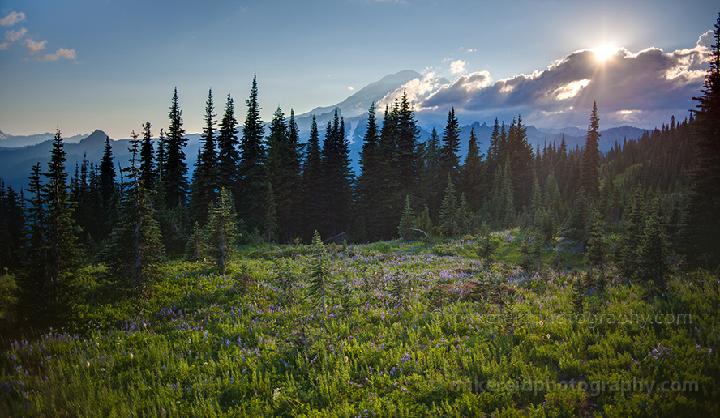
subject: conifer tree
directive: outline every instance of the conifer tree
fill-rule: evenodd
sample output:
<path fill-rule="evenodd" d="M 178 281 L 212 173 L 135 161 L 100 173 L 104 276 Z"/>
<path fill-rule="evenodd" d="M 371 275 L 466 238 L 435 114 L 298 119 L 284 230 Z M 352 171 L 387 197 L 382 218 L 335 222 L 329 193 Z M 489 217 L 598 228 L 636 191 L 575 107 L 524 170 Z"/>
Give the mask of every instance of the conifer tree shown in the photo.
<path fill-rule="evenodd" d="M 667 269 L 667 242 L 663 227 L 661 223 L 662 219 L 659 206 L 657 199 L 655 199 L 646 213 L 645 220 L 637 251 L 638 261 L 638 268 L 636 275 L 639 279 L 651 285 L 651 288 L 654 293 L 661 293 L 665 291 L 666 285 L 665 277 Z"/>
<path fill-rule="evenodd" d="M 217 267 L 220 274 L 225 274 L 227 262 L 233 250 L 237 238 L 236 215 L 234 212 L 232 197 L 226 189 L 222 188 L 218 197 L 209 212 L 206 237 L 207 242 L 207 247 L 211 255 L 215 258 Z"/>
<path fill-rule="evenodd" d="M 418 174 L 417 149 L 416 143 L 419 130 L 416 123 L 413 111 L 406 93 L 403 93 L 397 108 L 395 123 L 396 123 L 396 144 L 398 179 L 400 183 L 400 189 L 401 197 L 408 194 L 412 195 L 416 193 Z"/>
<path fill-rule="evenodd" d="M 305 232 L 305 238 L 308 242 L 312 237 L 312 231 L 318 229 L 323 221 L 323 184 L 322 161 L 319 139 L 319 134 L 315 116 L 313 116 L 312 121 L 310 135 L 303 165 L 303 205 Z"/>
<path fill-rule="evenodd" d="M 380 178 L 381 174 L 379 147 L 379 142 L 375 112 L 375 105 L 373 102 L 368 111 L 368 118 L 360 158 L 361 175 L 358 179 L 357 191 L 358 197 L 358 217 L 361 221 L 362 238 L 366 240 L 372 240 L 379 236 L 380 232 L 378 222 L 378 215 L 376 212 L 378 208 L 377 202 L 381 195 L 381 185 L 383 180 Z"/>
<path fill-rule="evenodd" d="M 444 131 L 443 138 L 443 144 L 441 154 L 441 172 L 438 174 L 445 178 L 449 174 L 454 178 L 459 167 L 459 160 L 458 153 L 460 145 L 460 129 L 453 107 L 448 113 L 447 124 Z"/>
<path fill-rule="evenodd" d="M 441 234 L 445 236 L 453 236 L 458 232 L 457 217 L 457 198 L 454 184 L 450 173 L 447 174 L 447 186 L 444 193 L 444 196 L 440 210 L 440 217 L 439 226 Z"/>
<path fill-rule="evenodd" d="M 401 216 L 399 225 L 398 230 L 400 237 L 404 240 L 408 240 L 412 237 L 413 233 L 412 229 L 414 228 L 415 216 L 414 212 L 410 203 L 410 195 L 406 195 L 405 202 L 405 206 Z"/>
<path fill-rule="evenodd" d="M 313 258 L 310 274 L 310 280 L 309 291 L 312 296 L 319 300 L 323 311 L 324 316 L 327 312 L 327 305 L 326 301 L 329 278 L 329 270 L 327 256 L 327 252 L 319 233 L 315 231 L 312 238 Z"/>
<path fill-rule="evenodd" d="M 637 269 L 638 250 L 643 229 L 643 220 L 645 213 L 643 206 L 643 197 L 641 192 L 638 188 L 635 193 L 630 206 L 630 210 L 623 222 L 624 227 L 623 229 L 622 244 L 620 258 L 620 267 L 626 278 L 631 278 L 635 276 Z"/>
<path fill-rule="evenodd" d="M 196 162 L 192 185 L 192 209 L 194 218 L 203 227 L 207 220 L 207 212 L 209 207 L 215 200 L 217 193 L 217 182 L 218 178 L 217 163 L 217 156 L 215 144 L 214 125 L 214 107 L 213 103 L 212 90 L 209 90 L 208 97 L 206 104 L 203 133 L 201 138 L 202 146 L 199 156 Z"/>
<path fill-rule="evenodd" d="M 36 303 L 40 301 L 48 302 L 52 299 L 50 277 L 48 269 L 48 246 L 46 230 L 47 220 L 47 215 L 44 204 L 44 189 L 41 178 L 41 166 L 39 162 L 32 166 L 31 174 L 29 178 L 28 190 L 31 197 L 28 201 L 29 205 L 26 220 L 27 224 L 28 246 L 26 264 L 27 279 L 23 282 L 22 293 L 23 307 L 29 309 L 28 314 L 33 314 L 39 319 L 45 319 L 46 310 L 50 306 L 46 303 Z M 32 312 L 34 306 L 38 305 L 40 312 Z"/>
<path fill-rule="evenodd" d="M 473 225 L 472 212 L 469 207 L 464 193 L 461 193 L 459 203 L 457 207 L 456 214 L 456 221 L 457 229 L 456 233 L 459 235 L 471 233 Z"/>
<path fill-rule="evenodd" d="M 141 178 L 142 173 L 139 164 L 140 145 L 138 139 L 138 135 L 133 132 L 129 148 L 131 160 L 125 171 L 126 182 L 123 186 L 121 218 L 111 234 L 111 242 L 107 256 L 109 262 L 117 274 L 126 275 L 130 286 L 141 286 L 148 280 L 155 266 L 164 257 L 164 249 L 159 224 L 156 219 L 149 191 L 145 186 Z"/>
<path fill-rule="evenodd" d="M 269 135 L 267 140 L 268 144 L 267 173 L 269 182 L 273 184 L 273 188 L 277 209 L 277 221 L 280 241 L 287 242 L 291 240 L 297 230 L 297 214 L 299 197 L 298 190 L 300 184 L 299 159 L 297 146 L 298 135 L 293 112 L 291 122 L 292 130 L 287 122 L 282 111 L 278 106 L 271 123 Z"/>
<path fill-rule="evenodd" d="M 140 180 L 146 188 L 152 188 L 154 183 L 155 166 L 153 159 L 154 150 L 153 149 L 151 127 L 150 122 L 145 122 L 142 127 L 143 129 L 143 136 L 140 154 Z"/>
<path fill-rule="evenodd" d="M 265 241 L 269 243 L 277 241 L 278 234 L 277 213 L 277 208 L 275 196 L 273 189 L 272 182 L 267 182 L 267 189 L 265 193 L 265 208 L 264 233 Z"/>
<path fill-rule="evenodd" d="M 474 129 L 471 129 L 469 143 L 468 153 L 461 171 L 462 177 L 461 176 L 462 192 L 467 196 L 469 207 L 473 210 L 479 210 L 482 204 L 483 196 L 483 165 Z"/>
<path fill-rule="evenodd" d="M 398 150 L 397 138 L 398 126 L 397 105 L 391 109 L 386 107 L 378 145 L 379 163 L 379 177 L 381 181 L 379 188 L 382 192 L 380 199 L 376 203 L 379 212 L 377 217 L 378 229 L 377 239 L 389 239 L 395 236 L 400 213 L 401 213 L 403 196 L 399 179 Z"/>
<path fill-rule="evenodd" d="M 430 211 L 427 205 L 425 205 L 418 215 L 415 221 L 415 225 L 423 234 L 424 232 L 425 238 L 429 238 L 433 231 L 433 223 L 430 215 Z"/>
<path fill-rule="evenodd" d="M 117 206 L 116 177 L 112 148 L 110 144 L 110 138 L 106 136 L 104 150 L 100 165 L 99 189 L 101 201 L 101 206 L 102 219 L 99 231 L 98 239 L 104 239 L 109 235 L 117 216 L 116 210 Z"/>
<path fill-rule="evenodd" d="M 226 101 L 224 113 L 219 125 L 218 134 L 218 188 L 225 188 L 227 192 L 234 196 L 235 207 L 240 197 L 237 189 L 239 180 L 238 167 L 240 160 L 240 156 L 238 150 L 239 145 L 237 123 L 234 112 L 234 99 L 228 94 Z"/>
<path fill-rule="evenodd" d="M 265 217 L 265 195 L 267 188 L 265 165 L 266 156 L 263 142 L 264 130 L 263 124 L 260 118 L 260 107 L 258 103 L 258 90 L 256 78 L 253 78 L 250 95 L 246 101 L 247 109 L 246 117 L 243 129 L 243 137 L 241 143 L 241 157 L 239 169 L 240 182 L 239 195 L 243 197 L 236 209 L 240 218 L 249 226 L 262 225 Z"/>
<path fill-rule="evenodd" d="M 696 159 L 691 172 L 691 184 L 686 218 L 687 224 L 684 232 L 686 245 L 685 254 L 691 266 L 717 267 L 720 263 L 720 215 L 720 143 L 720 12 L 714 27 L 709 63 L 701 95 L 693 100 L 697 101 L 697 107 L 690 115 L 695 120 L 693 141 L 696 149 Z"/>
<path fill-rule="evenodd" d="M 170 123 L 168 128 L 166 141 L 167 145 L 166 154 L 166 161 L 163 176 L 165 186 L 166 208 L 172 209 L 182 207 L 186 204 L 188 187 L 187 180 L 187 166 L 185 161 L 186 157 L 184 149 L 186 145 L 187 141 L 183 127 L 182 114 L 179 104 L 177 88 L 174 88 L 173 95 L 169 115 Z"/>
<path fill-rule="evenodd" d="M 345 136 L 344 123 L 336 108 L 332 124 L 329 123 L 322 151 L 323 174 L 324 182 L 324 196 L 326 200 L 325 225 L 324 230 L 327 236 L 334 237 L 347 231 L 350 221 L 350 214 L 352 202 L 352 193 L 351 184 L 353 180 L 350 168 L 348 143 Z"/>
<path fill-rule="evenodd" d="M 430 214 L 437 219 L 445 185 L 445 179 L 438 174 L 441 172 L 441 152 L 440 139 L 435 128 L 433 128 L 430 138 L 424 145 L 422 152 L 422 162 L 420 186 L 421 188 L 421 194 L 428 207 Z"/>
<path fill-rule="evenodd" d="M 604 241 L 602 219 L 599 211 L 594 206 L 590 211 L 588 233 L 588 238 L 586 254 L 588 260 L 591 266 L 596 267 L 600 267 L 604 264 L 606 256 L 606 247 Z"/>
<path fill-rule="evenodd" d="M 78 252 L 73 213 L 73 207 L 68 194 L 67 185 L 67 175 L 65 167 L 66 157 L 61 132 L 57 130 L 52 143 L 51 157 L 49 162 L 47 171 L 44 175 L 46 179 L 43 189 L 43 199 L 47 208 L 46 225 L 47 260 L 50 283 L 50 299 L 47 303 L 57 309 L 61 301 L 62 281 L 65 273 L 73 267 L 78 260 Z"/>
<path fill-rule="evenodd" d="M 584 190 L 588 198 L 593 199 L 597 197 L 599 190 L 598 172 L 599 160 L 599 120 L 597 104 L 598 103 L 594 102 L 584 148 L 583 153 L 581 177 L 581 186 Z"/>

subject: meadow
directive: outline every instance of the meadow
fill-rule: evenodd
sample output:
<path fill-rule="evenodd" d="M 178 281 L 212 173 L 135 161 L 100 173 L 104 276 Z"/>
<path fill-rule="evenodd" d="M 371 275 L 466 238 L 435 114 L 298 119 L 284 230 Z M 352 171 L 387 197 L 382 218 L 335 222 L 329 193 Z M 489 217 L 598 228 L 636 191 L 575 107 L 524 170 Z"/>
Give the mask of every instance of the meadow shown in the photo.
<path fill-rule="evenodd" d="M 312 245 L 264 245 L 243 247 L 231 258 L 225 275 L 218 275 L 212 262 L 169 261 L 160 265 L 155 279 L 137 295 L 119 298 L 109 269 L 101 264 L 87 266 L 72 275 L 79 301 L 71 306 L 69 326 L 36 337 L 5 342 L 0 379 L 0 415 L 12 416 L 106 416 L 485 416 L 720 416 L 720 358 L 720 281 L 706 272 L 671 273 L 666 294 L 652 295 L 640 284 L 627 281 L 609 267 L 601 272 L 588 269 L 582 255 L 560 245 L 543 247 L 532 269 L 519 267 L 526 264 L 521 230 L 492 233 L 492 255 L 488 257 L 475 237 L 431 242 L 388 241 L 364 245 L 326 244 L 323 255 L 326 278 L 321 298 L 310 281 L 320 256 Z"/>

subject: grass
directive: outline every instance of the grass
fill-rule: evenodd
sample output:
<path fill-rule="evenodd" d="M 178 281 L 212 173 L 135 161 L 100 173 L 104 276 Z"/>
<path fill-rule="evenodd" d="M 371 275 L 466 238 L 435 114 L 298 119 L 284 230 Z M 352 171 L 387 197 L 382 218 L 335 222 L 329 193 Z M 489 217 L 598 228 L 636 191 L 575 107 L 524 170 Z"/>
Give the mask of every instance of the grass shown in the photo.
<path fill-rule="evenodd" d="M 102 297 L 107 280 L 104 266 L 86 266 L 76 280 L 87 292 L 72 308 L 74 320 L 66 331 L 49 333 L 33 341 L 15 341 L 2 357 L 0 384 L 0 416 L 220 416 L 298 415 L 303 416 L 526 416 L 604 415 L 609 416 L 677 416 L 718 415 L 720 363 L 717 352 L 720 335 L 718 278 L 702 273 L 671 277 L 668 295 L 651 299 L 639 284 L 628 283 L 608 273 L 603 287 L 588 279 L 578 254 L 554 254 L 550 247 L 543 249 L 544 268 L 535 276 L 525 275 L 517 265 L 521 258 L 519 231 L 495 235 L 497 247 L 493 262 L 478 259 L 472 239 L 425 243 L 382 242 L 365 245 L 329 245 L 331 273 L 330 301 L 326 317 L 314 297 L 308 293 L 307 272 L 313 256 L 308 246 L 265 246 L 243 247 L 230 263 L 226 276 L 217 275 L 210 263 L 175 261 L 162 264 L 157 280 L 148 285 L 141 296 L 117 300 Z M 561 260 L 561 270 L 546 268 L 552 258 Z"/>

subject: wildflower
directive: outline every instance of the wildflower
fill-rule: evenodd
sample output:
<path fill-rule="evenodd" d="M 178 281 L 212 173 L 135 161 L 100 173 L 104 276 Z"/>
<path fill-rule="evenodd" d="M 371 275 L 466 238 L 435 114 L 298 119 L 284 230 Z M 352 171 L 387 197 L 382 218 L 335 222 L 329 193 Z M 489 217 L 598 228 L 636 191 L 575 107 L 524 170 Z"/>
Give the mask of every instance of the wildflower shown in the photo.
<path fill-rule="evenodd" d="M 401 361 L 403 363 L 407 362 L 411 360 L 411 357 L 409 353 L 406 353 L 402 356 Z"/>
<path fill-rule="evenodd" d="M 546 338 L 549 340 L 551 338 L 550 334 L 546 334 Z"/>

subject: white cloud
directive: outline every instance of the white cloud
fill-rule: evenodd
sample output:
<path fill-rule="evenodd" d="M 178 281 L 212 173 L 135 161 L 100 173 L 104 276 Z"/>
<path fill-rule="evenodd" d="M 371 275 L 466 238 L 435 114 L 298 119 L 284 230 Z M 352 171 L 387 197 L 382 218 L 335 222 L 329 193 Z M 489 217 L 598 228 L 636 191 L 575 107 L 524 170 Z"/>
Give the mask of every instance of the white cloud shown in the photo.
<path fill-rule="evenodd" d="M 383 99 L 385 103 L 391 103 L 405 91 L 412 99 L 419 118 L 433 119 L 445 112 L 453 105 L 458 112 L 480 119 L 490 120 L 495 117 L 508 120 L 520 112 L 528 123 L 549 126 L 554 124 L 579 125 L 587 124 L 587 113 L 595 99 L 600 107 L 603 120 L 609 124 L 636 121 L 650 127 L 663 121 L 673 114 L 681 116 L 694 106 L 690 98 L 698 94 L 703 81 L 709 57 L 708 34 L 702 34 L 693 47 L 666 52 L 657 48 L 648 48 L 637 52 L 621 49 L 605 62 L 599 63 L 591 49 L 575 51 L 556 61 L 544 69 L 493 81 L 489 72 L 481 71 L 457 74 L 455 80 L 445 83 L 432 73 L 420 79 L 412 80 Z"/>
<path fill-rule="evenodd" d="M 44 40 L 42 41 L 35 41 L 29 38 L 28 37 L 25 41 L 25 46 L 28 51 L 30 54 L 34 54 L 41 51 L 45 49 L 47 43 L 48 42 Z"/>
<path fill-rule="evenodd" d="M 462 60 L 455 60 L 450 63 L 450 70 L 451 74 L 456 75 L 461 74 L 466 72 L 466 62 Z"/>
<path fill-rule="evenodd" d="M 27 32 L 27 28 L 21 28 L 17 31 L 13 30 L 6 31 L 5 36 L 6 41 L 12 43 L 17 41 L 24 37 Z"/>
<path fill-rule="evenodd" d="M 354 91 L 355 89 L 355 87 L 353 86 L 347 86 L 347 90 L 350 91 Z"/>
<path fill-rule="evenodd" d="M 77 55 L 75 49 L 60 48 L 56 52 L 49 54 L 44 55 L 41 59 L 41 61 L 56 61 L 60 59 L 75 60 Z"/>
<path fill-rule="evenodd" d="M 0 26 L 11 26 L 24 20 L 25 20 L 26 16 L 23 12 L 12 11 L 9 14 L 2 18 L 0 18 Z"/>

